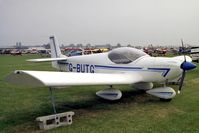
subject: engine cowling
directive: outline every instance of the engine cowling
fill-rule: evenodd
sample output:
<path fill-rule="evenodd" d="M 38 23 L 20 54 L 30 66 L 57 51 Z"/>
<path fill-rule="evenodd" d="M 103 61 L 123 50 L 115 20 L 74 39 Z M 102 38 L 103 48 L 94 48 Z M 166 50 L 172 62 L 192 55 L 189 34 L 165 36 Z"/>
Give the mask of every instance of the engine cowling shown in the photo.
<path fill-rule="evenodd" d="M 141 83 L 137 83 L 133 84 L 133 87 L 137 88 L 135 89 L 144 90 L 149 90 L 153 88 L 153 83 L 149 82 L 150 83 L 143 82 L 139 82 Z"/>
<path fill-rule="evenodd" d="M 164 99 L 172 99 L 176 94 L 175 90 L 170 87 L 157 87 L 159 88 L 155 88 L 147 91 L 145 92 L 147 93 L 154 96 Z"/>

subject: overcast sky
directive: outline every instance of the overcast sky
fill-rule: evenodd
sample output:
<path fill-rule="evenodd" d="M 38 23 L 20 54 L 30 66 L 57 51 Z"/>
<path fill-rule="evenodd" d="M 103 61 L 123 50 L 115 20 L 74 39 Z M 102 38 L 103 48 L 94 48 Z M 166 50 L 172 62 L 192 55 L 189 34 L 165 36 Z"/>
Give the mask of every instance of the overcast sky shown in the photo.
<path fill-rule="evenodd" d="M 183 38 L 185 43 L 189 43 L 191 45 L 199 45 L 199 0 L 0 0 L 0 46 L 13 45 L 18 41 L 22 42 L 22 44 L 28 44 L 30 45 L 47 43 L 49 35 L 56 35 L 60 43 L 66 44 L 75 43 L 83 43 L 84 45 L 88 43 L 95 44 L 104 44 L 109 43 L 113 45 L 120 43 L 124 45 L 130 44 L 135 45 L 145 45 L 149 44 L 164 45 L 180 45 L 180 39 Z"/>

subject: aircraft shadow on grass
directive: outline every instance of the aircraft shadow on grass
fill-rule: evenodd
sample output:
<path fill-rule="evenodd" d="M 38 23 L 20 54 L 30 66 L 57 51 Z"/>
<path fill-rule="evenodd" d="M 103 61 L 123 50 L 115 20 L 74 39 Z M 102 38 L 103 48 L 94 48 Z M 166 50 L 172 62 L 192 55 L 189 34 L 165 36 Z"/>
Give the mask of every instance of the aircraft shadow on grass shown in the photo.
<path fill-rule="evenodd" d="M 138 103 L 143 104 L 141 103 L 152 102 L 159 102 L 159 100 L 157 100 L 153 97 L 149 96 L 150 97 L 146 97 L 147 94 L 142 90 L 131 90 L 129 91 L 123 91 L 122 93 L 122 97 L 121 99 L 112 101 L 103 99 L 98 97 L 93 98 L 89 100 L 85 100 L 70 102 L 59 102 L 56 104 L 56 108 L 58 112 L 61 112 L 71 110 L 77 110 L 81 109 L 90 110 L 98 110 L 102 109 L 104 110 L 108 109 L 109 110 L 111 109 L 111 105 L 113 105 L 117 104 L 119 107 L 122 104 Z"/>

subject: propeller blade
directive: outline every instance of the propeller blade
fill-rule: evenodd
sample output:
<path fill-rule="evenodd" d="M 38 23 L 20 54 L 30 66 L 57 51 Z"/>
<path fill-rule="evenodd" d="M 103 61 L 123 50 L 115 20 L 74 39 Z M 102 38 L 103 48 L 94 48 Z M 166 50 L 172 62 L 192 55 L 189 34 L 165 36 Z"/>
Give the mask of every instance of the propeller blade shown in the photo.
<path fill-rule="evenodd" d="M 186 62 L 186 58 L 184 53 L 185 47 L 184 46 L 183 39 L 181 39 L 182 48 L 184 57 L 184 61 Z"/>
<path fill-rule="evenodd" d="M 182 88 L 185 76 L 186 72 L 184 69 L 182 75 L 179 86 L 178 94 L 180 94 L 180 92 Z"/>
<path fill-rule="evenodd" d="M 183 48 L 184 46 L 183 39 L 181 39 L 181 42 Z"/>

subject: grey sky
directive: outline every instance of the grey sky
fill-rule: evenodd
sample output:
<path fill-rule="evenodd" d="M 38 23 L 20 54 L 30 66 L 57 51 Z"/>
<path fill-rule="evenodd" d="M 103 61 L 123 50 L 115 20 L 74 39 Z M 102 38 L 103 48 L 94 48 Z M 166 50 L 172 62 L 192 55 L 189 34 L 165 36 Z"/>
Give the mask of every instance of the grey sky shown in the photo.
<path fill-rule="evenodd" d="M 7 45 L 12 45 L 19 41 L 20 41 L 24 44 L 40 44 L 47 43 L 50 35 L 55 34 L 61 43 L 67 44 L 72 43 L 80 43 L 103 44 L 110 43 L 114 45 L 119 42 L 125 45 L 129 44 L 136 45 L 145 45 L 149 44 L 164 45 L 180 45 L 180 38 L 183 38 L 185 42 L 194 45 L 199 44 L 199 0 L 0 0 L 0 46 Z"/>

